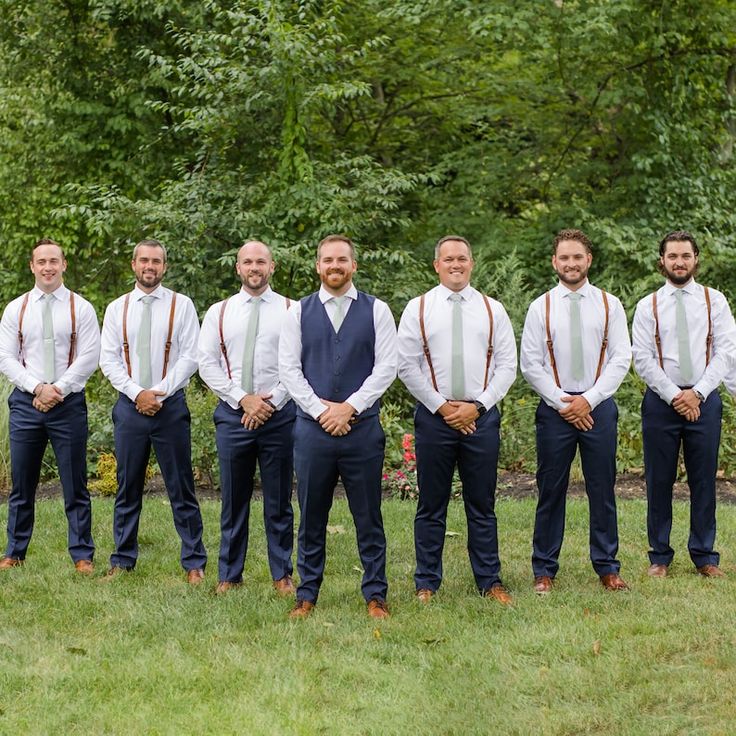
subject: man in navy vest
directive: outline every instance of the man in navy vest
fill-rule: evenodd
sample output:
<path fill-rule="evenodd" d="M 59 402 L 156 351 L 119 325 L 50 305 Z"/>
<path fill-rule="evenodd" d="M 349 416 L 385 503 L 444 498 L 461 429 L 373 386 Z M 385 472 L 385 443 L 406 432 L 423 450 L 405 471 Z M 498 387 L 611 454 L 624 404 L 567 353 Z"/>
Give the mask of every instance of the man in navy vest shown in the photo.
<path fill-rule="evenodd" d="M 308 616 L 316 603 L 324 572 L 326 529 L 336 481 L 341 477 L 355 524 L 360 558 L 364 570 L 362 590 L 371 618 L 387 618 L 386 544 L 381 513 L 381 476 L 386 440 L 379 421 L 379 399 L 395 378 L 397 369 L 396 327 L 387 304 L 356 289 L 351 280 L 357 268 L 353 243 L 343 235 L 329 235 L 318 245 L 316 269 L 322 283 L 321 288 L 292 307 L 283 325 L 279 348 L 279 369 L 282 382 L 298 406 L 294 438 L 294 457 L 301 517 L 299 530 L 297 565 L 300 578 L 295 606 L 289 615 L 294 619 Z"/>

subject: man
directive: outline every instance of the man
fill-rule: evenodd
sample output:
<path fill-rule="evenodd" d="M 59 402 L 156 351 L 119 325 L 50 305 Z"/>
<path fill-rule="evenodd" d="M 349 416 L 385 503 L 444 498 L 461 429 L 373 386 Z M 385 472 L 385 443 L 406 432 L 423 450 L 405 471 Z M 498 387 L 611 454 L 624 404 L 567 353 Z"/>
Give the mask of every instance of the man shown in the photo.
<path fill-rule="evenodd" d="M 463 237 L 448 234 L 437 242 L 433 266 L 441 283 L 426 294 L 410 301 L 402 316 L 398 333 L 399 357 L 398 375 L 418 402 L 414 419 L 419 500 L 414 526 L 416 561 L 415 583 L 418 600 L 427 604 L 440 587 L 447 511 L 455 465 L 460 472 L 468 529 L 468 552 L 476 584 L 480 594 L 509 606 L 513 600 L 501 583 L 496 518 L 494 509 L 500 434 L 500 415 L 497 405 L 514 382 L 517 364 L 515 339 L 510 321 L 502 304 L 478 292 L 469 284 L 474 265 L 470 243 Z"/>
<path fill-rule="evenodd" d="M 642 404 L 643 444 L 648 506 L 647 526 L 650 549 L 648 575 L 660 578 L 667 576 L 674 552 L 669 543 L 672 520 L 672 489 L 676 478 L 679 450 L 682 445 L 691 497 L 690 531 L 688 549 L 697 571 L 705 577 L 723 577 L 718 553 L 714 549 L 716 530 L 715 505 L 715 485 L 720 439 L 722 406 L 717 387 L 726 376 L 735 347 L 734 321 L 728 304 L 722 293 L 694 282 L 699 263 L 699 249 L 694 237 L 684 230 L 667 233 L 660 243 L 658 265 L 667 282 L 655 292 L 645 297 L 637 305 L 633 323 L 633 352 L 635 369 L 648 386 Z"/>
<path fill-rule="evenodd" d="M 222 505 L 218 593 L 224 593 L 241 584 L 248 543 L 248 525 L 256 462 L 260 467 L 269 565 L 274 587 L 280 595 L 291 595 L 295 590 L 292 581 L 293 513 L 291 502 L 293 467 L 293 431 L 295 407 L 278 376 L 278 350 L 280 330 L 290 302 L 272 290 L 269 283 L 275 267 L 269 247 L 260 241 L 245 242 L 238 252 L 235 269 L 243 285 L 238 294 L 211 306 L 205 317 L 199 339 L 199 370 L 202 378 L 221 400 L 214 415 L 220 470 Z"/>
<path fill-rule="evenodd" d="M 316 268 L 321 280 L 321 289 L 293 306 L 284 322 L 279 348 L 280 379 L 298 406 L 294 437 L 294 457 L 301 516 L 298 539 L 298 569 L 300 578 L 296 605 L 290 615 L 295 619 L 309 615 L 317 601 L 324 570 L 327 521 L 338 476 L 343 481 L 356 528 L 359 553 L 364 571 L 362 589 L 370 617 L 387 618 L 386 602 L 387 584 L 385 570 L 386 546 L 381 510 L 381 478 L 385 439 L 379 420 L 379 399 L 396 376 L 396 328 L 387 304 L 356 289 L 351 280 L 357 268 L 352 240 L 342 235 L 329 235 L 318 246 Z"/>
<path fill-rule="evenodd" d="M 54 240 L 43 238 L 36 243 L 31 254 L 30 269 L 35 279 L 34 289 L 9 303 L 0 321 L 0 370 L 15 387 L 8 400 L 12 489 L 9 497 L 7 530 L 8 542 L 4 557 L 0 561 L 0 571 L 23 565 L 33 530 L 35 496 L 46 446 L 50 440 L 56 457 L 68 523 L 68 550 L 78 573 L 89 575 L 93 572 L 94 545 L 91 530 L 91 504 L 87 487 L 86 446 L 88 430 L 84 385 L 96 368 L 100 347 L 100 334 L 96 315 L 91 303 L 64 287 L 63 278 L 67 265 L 62 249 Z"/>
<path fill-rule="evenodd" d="M 536 414 L 538 502 L 534 530 L 532 563 L 535 591 L 541 595 L 551 592 L 557 571 L 565 524 L 565 504 L 571 464 L 579 447 L 589 504 L 590 520 L 589 546 L 592 564 L 605 590 L 617 591 L 629 589 L 619 573 L 617 520 L 615 496 L 617 428 L 618 411 L 612 397 L 627 373 L 632 358 L 625 312 L 617 298 L 590 284 L 588 274 L 592 259 L 592 248 L 589 238 L 581 230 L 569 229 L 559 232 L 554 241 L 552 265 L 559 279 L 558 285 L 531 303 L 524 325 L 521 347 L 521 372 L 541 398 Z"/>
<path fill-rule="evenodd" d="M 137 535 L 147 466 L 153 445 L 171 503 L 175 526 L 181 540 L 181 562 L 190 584 L 197 585 L 203 580 L 207 556 L 202 540 L 202 519 L 195 493 L 191 459 L 190 416 L 184 394 L 184 388 L 197 367 L 198 318 L 191 300 L 162 286 L 161 281 L 167 269 L 167 252 L 157 240 L 143 240 L 135 246 L 131 265 L 136 282 L 133 290 L 112 302 L 107 308 L 103 323 L 100 368 L 120 394 L 113 411 L 118 487 L 114 511 L 113 532 L 115 547 L 107 579 L 135 568 L 138 555 Z"/>

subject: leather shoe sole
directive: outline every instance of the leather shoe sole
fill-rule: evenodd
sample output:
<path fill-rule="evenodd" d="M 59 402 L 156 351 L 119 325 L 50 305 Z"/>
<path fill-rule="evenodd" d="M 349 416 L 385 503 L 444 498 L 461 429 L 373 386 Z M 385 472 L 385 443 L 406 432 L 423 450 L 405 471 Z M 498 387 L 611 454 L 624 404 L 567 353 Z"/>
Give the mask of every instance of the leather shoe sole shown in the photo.
<path fill-rule="evenodd" d="M 716 565 L 708 564 L 697 568 L 697 572 L 701 575 L 705 577 L 712 578 L 717 578 L 726 577 L 726 574 Z"/>
<path fill-rule="evenodd" d="M 647 574 L 649 577 L 660 578 L 664 578 L 668 576 L 668 565 L 664 564 L 652 563 L 647 570 Z"/>
<path fill-rule="evenodd" d="M 24 564 L 24 560 L 7 556 L 3 556 L 0 560 L 0 570 L 4 570 L 22 566 Z"/>
<path fill-rule="evenodd" d="M 416 596 L 417 600 L 423 604 L 429 604 L 435 594 L 433 590 L 427 589 L 418 589 L 416 592 Z"/>
<path fill-rule="evenodd" d="M 289 618 L 294 619 L 300 619 L 308 617 L 311 613 L 315 606 L 315 604 L 310 601 L 304 600 L 297 600 L 296 604 L 289 613 Z"/>
<path fill-rule="evenodd" d="M 491 598 L 495 600 L 499 603 L 505 606 L 509 606 L 513 604 L 513 599 L 509 592 L 500 584 L 497 584 L 485 591 L 482 595 L 486 598 Z"/>
<path fill-rule="evenodd" d="M 286 597 L 296 594 L 296 592 L 294 584 L 290 575 L 286 575 L 280 579 L 273 581 L 273 587 L 279 596 Z"/>
<path fill-rule="evenodd" d="M 629 590 L 629 586 L 625 582 L 618 573 L 611 573 L 601 576 L 600 579 L 601 583 L 604 588 L 609 591 L 625 591 Z"/>
<path fill-rule="evenodd" d="M 192 569 L 187 572 L 187 581 L 189 585 L 194 586 L 200 585 L 204 580 L 204 570 L 200 568 Z"/>
<path fill-rule="evenodd" d="M 385 601 L 374 599 L 368 602 L 367 607 L 369 617 L 376 619 L 387 619 L 390 615 L 387 607 Z"/>
<path fill-rule="evenodd" d="M 538 595 L 547 595 L 551 593 L 553 588 L 553 579 L 549 576 L 536 576 L 534 580 L 534 592 Z"/>
<path fill-rule="evenodd" d="M 79 574 L 89 576 L 93 574 L 94 570 L 94 565 L 92 561 L 83 559 L 75 562 L 75 569 Z"/>

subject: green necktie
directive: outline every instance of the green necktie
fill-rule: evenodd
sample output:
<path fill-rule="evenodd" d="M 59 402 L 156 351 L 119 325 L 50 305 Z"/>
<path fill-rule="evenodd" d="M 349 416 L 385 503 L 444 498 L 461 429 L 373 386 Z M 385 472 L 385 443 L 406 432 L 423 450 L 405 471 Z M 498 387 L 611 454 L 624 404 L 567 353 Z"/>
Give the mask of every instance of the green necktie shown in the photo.
<path fill-rule="evenodd" d="M 53 325 L 52 306 L 53 294 L 44 294 L 42 298 L 44 299 L 43 314 L 43 349 L 44 381 L 52 384 L 55 380 L 55 349 Z"/>
<path fill-rule="evenodd" d="M 335 308 L 332 321 L 335 332 L 338 332 L 344 320 L 345 315 L 344 312 L 344 307 L 345 295 L 332 298 L 335 305 Z"/>
<path fill-rule="evenodd" d="M 573 380 L 582 381 L 584 377 L 583 351 L 581 321 L 580 302 L 582 295 L 576 292 L 571 292 L 569 296 L 570 302 L 570 328 L 571 350 L 571 368 Z"/>
<path fill-rule="evenodd" d="M 679 370 L 682 381 L 688 385 L 692 384 L 693 378 L 693 371 L 688 327 L 685 306 L 683 301 L 684 295 L 683 290 L 678 288 L 674 291 L 676 302 L 676 328 L 678 347 Z"/>
<path fill-rule="evenodd" d="M 241 386 L 248 395 L 254 393 L 254 380 L 253 373 L 255 345 L 258 331 L 261 297 L 252 297 L 250 301 L 250 308 L 248 324 L 246 330 L 241 373 Z"/>
<path fill-rule="evenodd" d="M 153 383 L 152 377 L 151 358 L 151 317 L 152 311 L 151 306 L 155 297 L 148 295 L 141 298 L 142 310 L 139 328 L 136 343 L 136 348 L 139 361 L 139 385 L 146 389 L 150 389 Z"/>
<path fill-rule="evenodd" d="M 454 293 L 449 298 L 453 303 L 452 326 L 452 348 L 451 371 L 451 388 L 453 400 L 465 400 L 464 357 L 463 332 L 462 302 L 463 298 L 460 294 Z"/>

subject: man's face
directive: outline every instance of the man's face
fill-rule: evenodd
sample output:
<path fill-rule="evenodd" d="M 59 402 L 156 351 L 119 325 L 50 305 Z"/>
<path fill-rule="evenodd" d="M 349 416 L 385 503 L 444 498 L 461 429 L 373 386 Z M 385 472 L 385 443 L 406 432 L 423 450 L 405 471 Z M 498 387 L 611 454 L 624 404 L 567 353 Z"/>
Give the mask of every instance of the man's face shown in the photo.
<path fill-rule="evenodd" d="M 581 242 L 574 240 L 563 240 L 557 246 L 555 254 L 552 258 L 552 265 L 561 282 L 571 287 L 575 287 L 582 284 L 586 280 L 592 260 L 592 256 Z"/>
<path fill-rule="evenodd" d="M 143 245 L 139 246 L 135 257 L 131 263 L 132 269 L 135 274 L 136 280 L 141 287 L 152 290 L 160 283 L 166 271 L 166 265 L 163 250 L 159 247 Z"/>
<path fill-rule="evenodd" d="M 352 281 L 352 275 L 357 271 L 357 262 L 353 259 L 350 246 L 346 242 L 336 240 L 322 244 L 316 265 L 316 269 L 325 288 L 332 293 L 339 295 L 347 291 Z"/>
<path fill-rule="evenodd" d="M 253 295 L 257 296 L 265 291 L 268 285 L 275 266 L 268 249 L 265 245 L 259 242 L 254 241 L 244 244 L 239 251 L 235 267 L 244 288 Z"/>
<path fill-rule="evenodd" d="M 47 244 L 39 246 L 33 251 L 32 258 L 30 262 L 30 270 L 34 274 L 36 286 L 46 293 L 52 293 L 61 285 L 67 266 L 66 260 L 62 257 L 62 252 L 60 246 Z"/>
<path fill-rule="evenodd" d="M 695 255 L 692 244 L 688 241 L 670 241 L 665 244 L 664 254 L 660 258 L 661 265 L 668 280 L 675 285 L 684 285 L 694 276 L 698 262 L 698 256 Z"/>
<path fill-rule="evenodd" d="M 448 240 L 441 245 L 438 257 L 434 260 L 433 264 L 442 285 L 453 291 L 460 291 L 467 286 L 474 266 L 474 262 L 467 246 L 464 242 L 455 240 Z"/>

